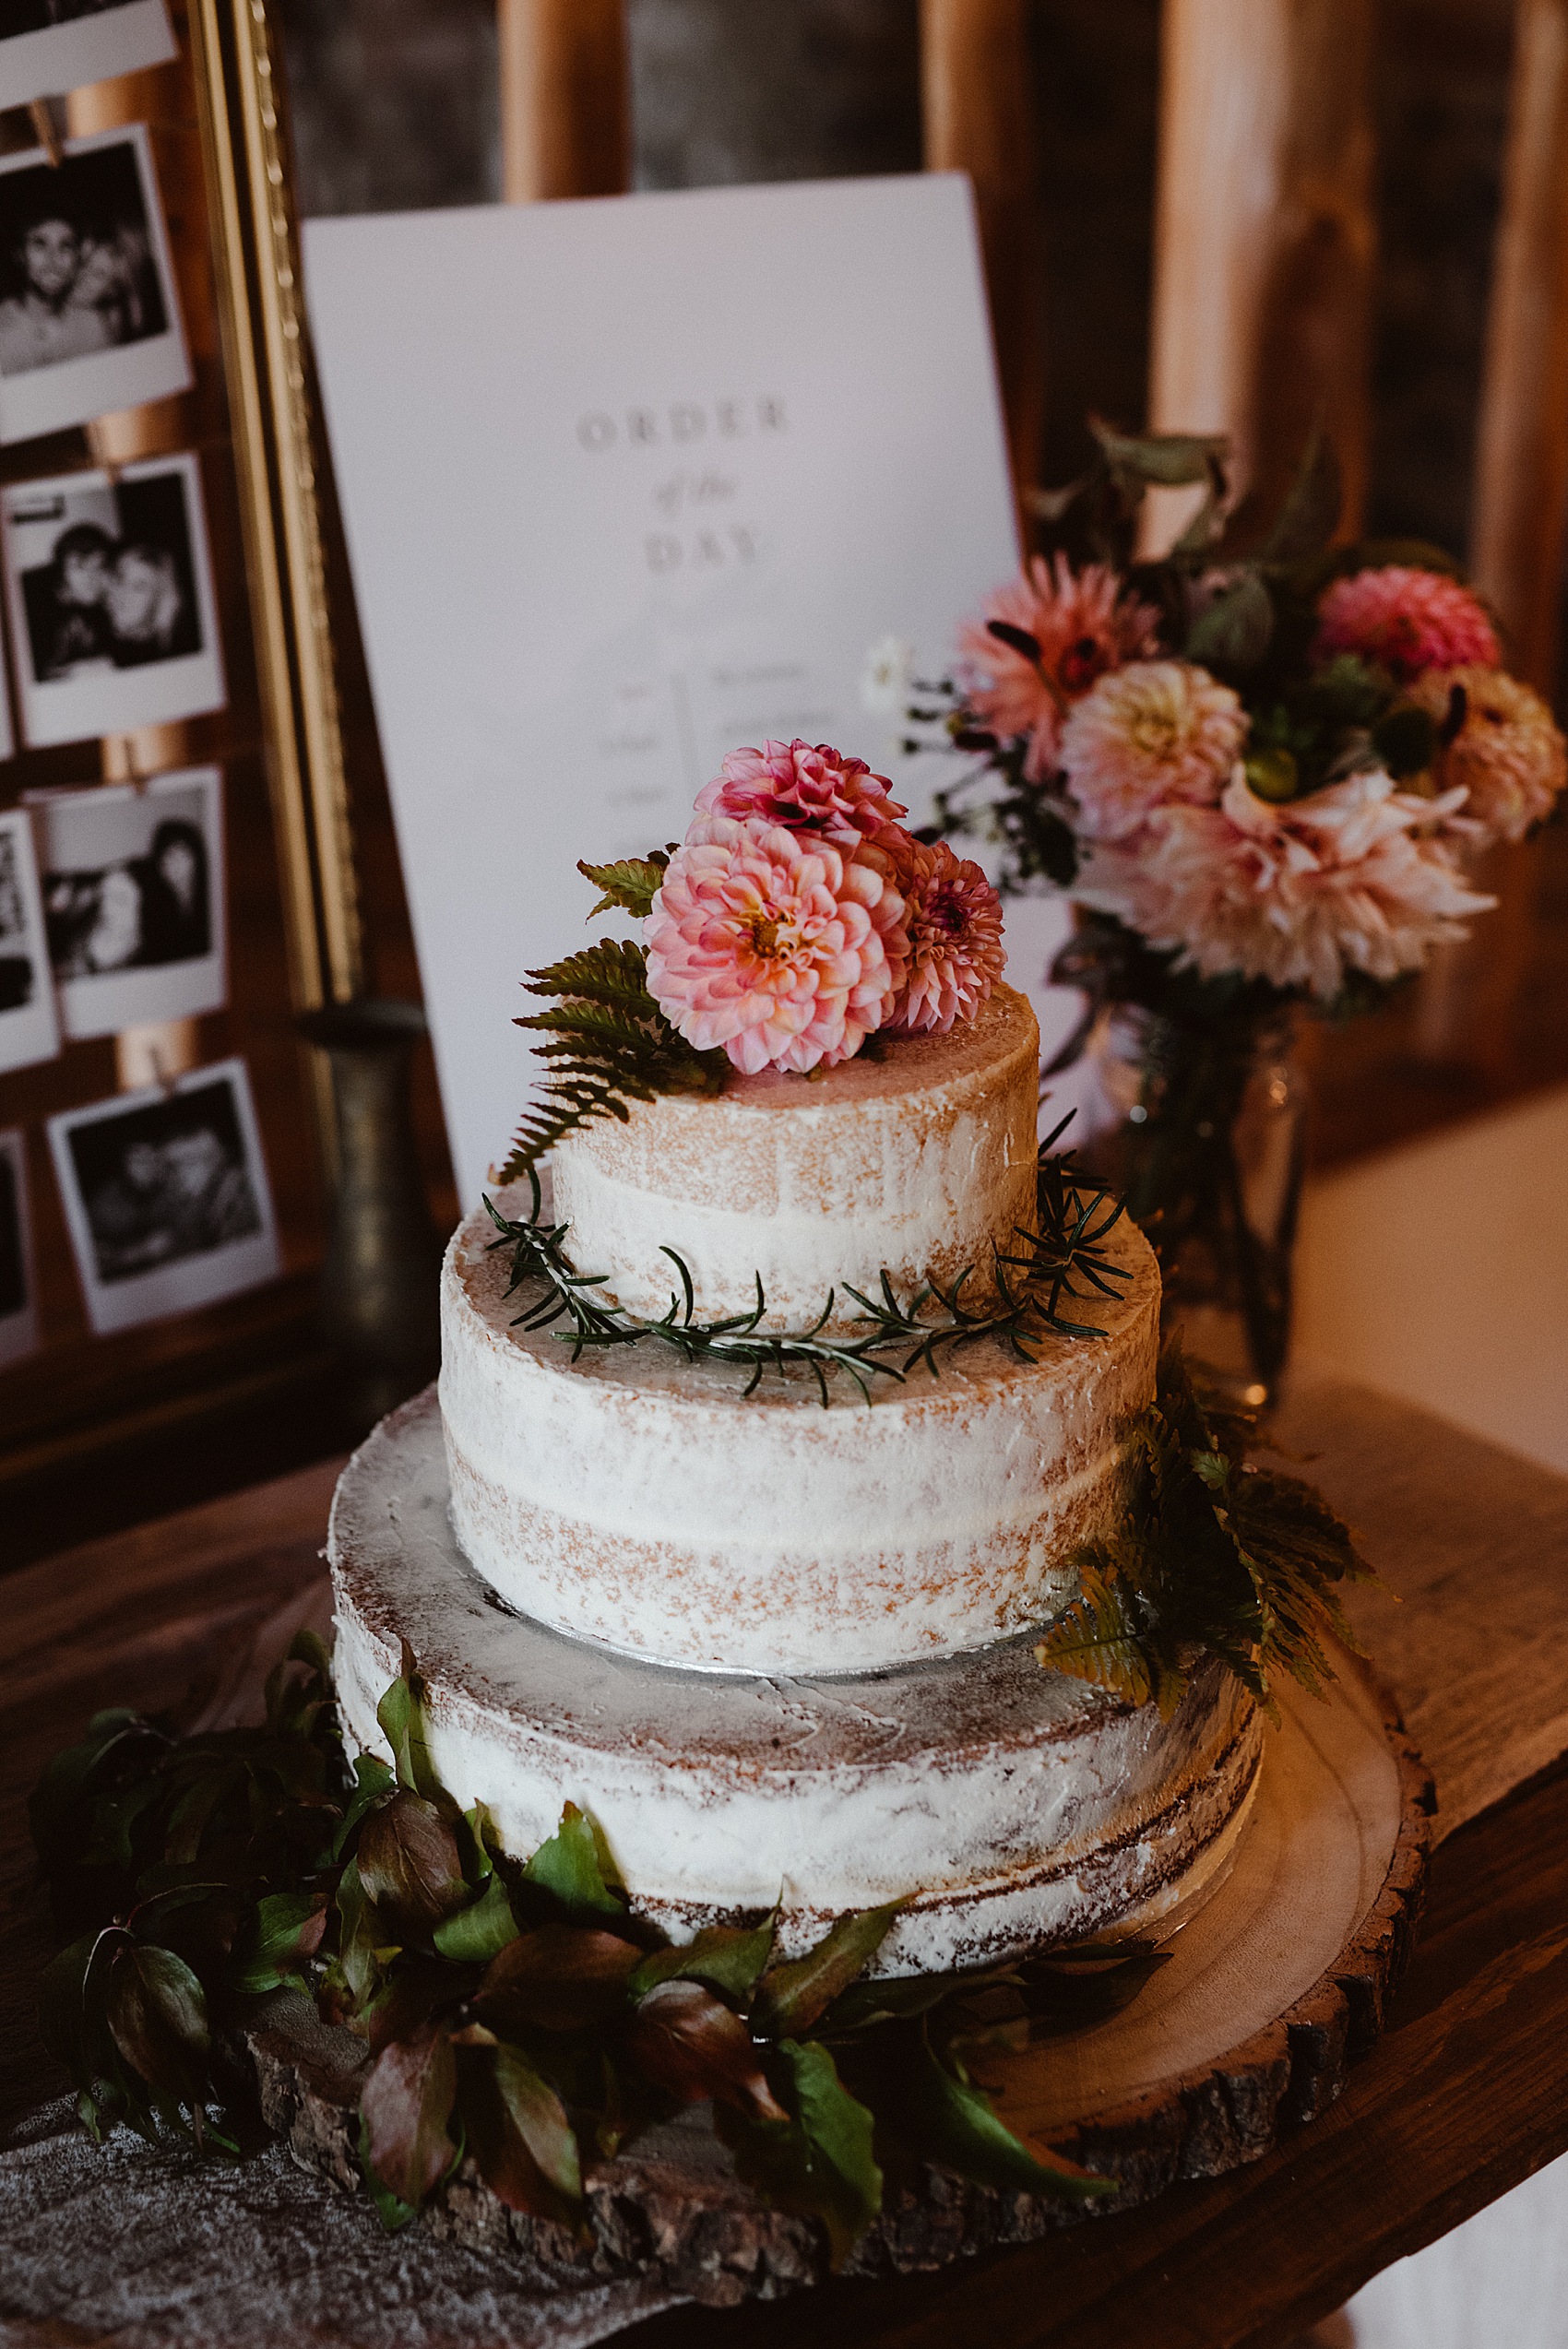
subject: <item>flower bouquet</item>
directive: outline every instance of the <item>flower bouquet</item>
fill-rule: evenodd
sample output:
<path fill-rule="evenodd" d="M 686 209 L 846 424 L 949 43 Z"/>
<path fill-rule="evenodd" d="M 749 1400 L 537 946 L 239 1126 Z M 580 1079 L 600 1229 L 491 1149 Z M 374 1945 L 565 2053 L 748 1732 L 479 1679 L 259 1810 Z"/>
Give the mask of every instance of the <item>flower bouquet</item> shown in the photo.
<path fill-rule="evenodd" d="M 1282 513 L 1258 543 L 1227 520 L 1224 441 L 1190 435 L 1125 436 L 1094 422 L 1097 459 L 1080 481 L 1038 501 L 1049 544 L 962 632 L 956 672 L 909 713 L 919 737 L 977 754 L 966 776 L 938 797 L 940 834 L 986 833 L 1000 848 L 1003 891 L 1058 887 L 1072 896 L 1077 927 L 1050 974 L 1087 995 L 1086 1015 L 1053 1071 L 1093 1043 L 1128 1121 L 1107 1169 L 1160 1252 L 1170 1314 L 1251 1403 L 1265 1400 L 1289 1345 L 1290 1250 L 1301 1168 L 1301 1091 L 1289 1048 L 1301 1009 L 1335 1016 L 1375 1006 L 1492 901 L 1470 884 L 1466 859 L 1496 840 L 1517 841 L 1550 813 L 1568 774 L 1563 740 L 1540 697 L 1506 673 L 1495 623 L 1448 557 L 1425 544 L 1333 544 L 1341 498 L 1333 448 L 1314 439 Z M 1163 559 L 1131 560 L 1139 505 L 1148 486 L 1206 483 L 1197 516 Z"/>

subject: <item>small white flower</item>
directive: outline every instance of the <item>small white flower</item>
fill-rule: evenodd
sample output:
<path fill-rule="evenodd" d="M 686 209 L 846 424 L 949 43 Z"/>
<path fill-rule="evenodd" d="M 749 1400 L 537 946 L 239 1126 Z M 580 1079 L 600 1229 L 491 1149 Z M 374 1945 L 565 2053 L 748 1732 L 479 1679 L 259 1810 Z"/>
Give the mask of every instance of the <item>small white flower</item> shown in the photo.
<path fill-rule="evenodd" d="M 890 633 L 873 645 L 867 654 L 861 684 L 861 707 L 875 715 L 901 716 L 909 703 L 915 648 Z"/>

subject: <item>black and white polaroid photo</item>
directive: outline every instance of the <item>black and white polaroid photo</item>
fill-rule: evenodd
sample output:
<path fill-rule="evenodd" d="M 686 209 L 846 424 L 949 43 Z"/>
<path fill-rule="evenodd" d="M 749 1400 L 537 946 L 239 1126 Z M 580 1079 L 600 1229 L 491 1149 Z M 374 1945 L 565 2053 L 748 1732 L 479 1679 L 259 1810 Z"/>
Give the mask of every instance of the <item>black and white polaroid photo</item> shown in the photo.
<path fill-rule="evenodd" d="M 63 95 L 86 85 L 168 61 L 178 53 L 163 0 L 0 0 L 0 108 L 18 107 L 39 98 Z"/>
<path fill-rule="evenodd" d="M 0 496 L 0 521 L 23 738 L 36 747 L 172 721 L 224 706 L 225 689 L 199 470 L 195 456 L 184 455 L 127 465 L 113 480 L 97 471 L 10 486 Z"/>
<path fill-rule="evenodd" d="M 19 1131 L 0 1132 L 0 1367 L 10 1365 L 35 1352 L 40 1343 L 27 1181 L 25 1137 Z"/>
<path fill-rule="evenodd" d="M 0 443 L 13 443 L 184 390 L 192 379 L 148 131 L 140 124 L 67 142 L 55 164 L 40 148 L 0 158 Z"/>
<path fill-rule="evenodd" d="M 60 1038 L 30 816 L 22 808 L 0 813 L 0 1073 L 53 1059 L 60 1050 Z"/>
<path fill-rule="evenodd" d="M 217 767 L 170 772 L 141 785 L 105 785 L 29 793 L 47 939 L 65 1037 L 74 1040 L 220 1009 L 226 1000 L 222 777 Z"/>
<path fill-rule="evenodd" d="M 116 1097 L 51 1119 L 49 1139 L 89 1316 L 95 1334 L 110 1333 L 198 1308 L 273 1279 L 281 1271 L 275 1218 L 245 1063 L 234 1058 L 187 1074 L 169 1086 Z"/>

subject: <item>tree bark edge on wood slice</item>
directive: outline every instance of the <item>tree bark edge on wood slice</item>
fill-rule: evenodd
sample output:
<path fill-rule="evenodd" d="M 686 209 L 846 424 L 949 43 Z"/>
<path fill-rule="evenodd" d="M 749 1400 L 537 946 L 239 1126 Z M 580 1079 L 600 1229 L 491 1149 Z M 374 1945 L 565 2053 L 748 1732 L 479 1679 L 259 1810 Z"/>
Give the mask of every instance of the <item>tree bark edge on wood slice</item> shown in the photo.
<path fill-rule="evenodd" d="M 1059 2152 L 1122 2182 L 1119 2194 L 1095 2205 L 1069 2204 L 979 2186 L 941 2170 L 926 2169 L 919 2189 L 890 2189 L 885 2206 L 840 2272 L 863 2278 L 934 2269 L 963 2254 L 1037 2239 L 1067 2224 L 1134 2207 L 1180 2180 L 1216 2176 L 1257 2159 L 1337 2099 L 1351 2063 L 1373 2044 L 1408 1960 L 1425 1894 L 1436 1792 L 1389 1692 L 1372 1681 L 1399 1785 L 1399 1825 L 1380 1892 L 1337 1959 L 1305 1995 L 1218 2060 L 1163 2081 L 1133 2101 L 1051 2136 Z M 563 2290 L 655 2274 L 690 2298 L 718 2307 L 775 2296 L 820 2282 L 829 2271 L 826 2233 L 819 2222 L 768 2208 L 744 2188 L 699 2107 L 653 2130 L 586 2174 L 587 2238 L 509 2211 L 491 2193 L 469 2159 L 416 2222 L 472 2249 L 522 2257 Z M 324 2024 L 303 1995 L 285 1990 L 271 1999 L 244 2034 L 266 2120 L 302 2165 L 347 2190 L 362 2191 L 357 2159 L 359 2081 L 368 2052 L 353 2033 Z"/>

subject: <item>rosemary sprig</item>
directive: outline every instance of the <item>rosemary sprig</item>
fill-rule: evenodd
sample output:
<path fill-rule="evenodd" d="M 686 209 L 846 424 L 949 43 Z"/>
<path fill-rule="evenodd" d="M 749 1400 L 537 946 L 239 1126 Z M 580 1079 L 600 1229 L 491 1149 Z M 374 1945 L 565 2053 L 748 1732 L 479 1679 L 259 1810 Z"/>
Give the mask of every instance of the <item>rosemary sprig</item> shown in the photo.
<path fill-rule="evenodd" d="M 994 1252 L 995 1301 L 972 1311 L 962 1296 L 972 1266 L 947 1286 L 931 1278 L 902 1299 L 884 1269 L 875 1294 L 842 1285 L 857 1307 L 854 1334 L 826 1335 L 838 1292 L 831 1289 L 815 1321 L 796 1332 L 766 1331 L 766 1298 L 758 1273 L 754 1307 L 714 1322 L 697 1319 L 691 1271 L 675 1250 L 664 1248 L 681 1282 L 665 1314 L 654 1320 L 624 1311 L 598 1296 L 611 1275 L 578 1272 L 565 1254 L 566 1225 L 547 1222 L 536 1170 L 528 1166 L 532 1203 L 526 1217 L 508 1220 L 487 1196 L 485 1204 L 500 1234 L 496 1248 L 511 1242 L 514 1253 L 507 1294 L 532 1281 L 542 1287 L 512 1325 L 546 1330 L 571 1347 L 574 1362 L 587 1350 L 650 1343 L 669 1347 L 689 1364 L 712 1363 L 749 1369 L 748 1396 L 769 1372 L 782 1379 L 802 1369 L 814 1375 L 825 1407 L 834 1377 L 848 1376 L 869 1404 L 875 1378 L 903 1382 L 921 1362 L 933 1379 L 941 1377 L 943 1351 L 989 1338 L 1006 1344 L 1018 1360 L 1034 1361 L 1033 1345 L 1048 1332 L 1078 1339 L 1104 1336 L 1103 1328 L 1067 1316 L 1063 1301 L 1119 1297 L 1130 1273 L 1108 1255 L 1105 1243 L 1123 1213 L 1122 1204 L 1103 1188 L 1086 1184 L 1069 1155 L 1050 1155 L 1070 1120 L 1063 1120 L 1042 1145 L 1039 1159 L 1037 1230 L 1016 1229 L 1016 1250 Z"/>

